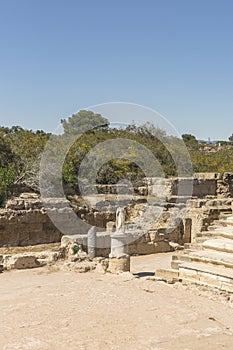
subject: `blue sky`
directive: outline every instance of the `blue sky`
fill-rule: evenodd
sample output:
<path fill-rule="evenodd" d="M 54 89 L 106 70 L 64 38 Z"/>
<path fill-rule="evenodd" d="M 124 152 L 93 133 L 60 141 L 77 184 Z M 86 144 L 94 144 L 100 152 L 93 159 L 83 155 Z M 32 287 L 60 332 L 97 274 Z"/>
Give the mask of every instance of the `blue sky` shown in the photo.
<path fill-rule="evenodd" d="M 180 133 L 189 132 L 202 139 L 227 139 L 233 132 L 233 20 L 233 2 L 229 0 L 114 0 L 83 1 L 75 0 L 0 0 L 0 125 L 20 125 L 27 128 L 51 131 L 55 129 L 60 119 L 88 106 L 111 101 L 122 101 L 140 104 L 156 110 L 166 117 Z"/>

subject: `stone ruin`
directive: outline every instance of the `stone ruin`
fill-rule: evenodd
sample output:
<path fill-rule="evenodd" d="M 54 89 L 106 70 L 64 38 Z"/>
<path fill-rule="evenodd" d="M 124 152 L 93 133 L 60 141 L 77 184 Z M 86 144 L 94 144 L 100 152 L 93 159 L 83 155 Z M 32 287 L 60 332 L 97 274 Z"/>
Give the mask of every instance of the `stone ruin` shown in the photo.
<path fill-rule="evenodd" d="M 184 284 L 191 283 L 197 285 L 214 288 L 226 292 L 233 293 L 233 210 L 228 213 L 222 213 L 220 217 L 209 226 L 207 230 L 200 232 L 196 235 L 194 240 L 190 243 L 185 244 L 184 251 L 180 254 L 176 254 L 172 256 L 171 265 L 171 269 L 158 269 L 155 273 L 157 279 L 166 281 L 170 283 L 179 282 L 186 283 Z"/>
<path fill-rule="evenodd" d="M 134 234 L 134 238 L 128 245 L 128 254 L 148 254 L 172 251 L 180 249 L 186 244 L 195 243 L 200 234 L 207 231 L 210 226 L 224 214 L 231 214 L 231 204 L 233 196 L 233 174 L 229 173 L 220 174 L 216 173 L 209 174 L 195 174 L 193 179 L 185 178 L 180 179 L 174 178 L 165 180 L 167 193 L 165 201 L 151 206 L 147 204 L 147 194 L 157 190 L 157 179 L 146 179 L 145 184 L 135 189 L 134 203 L 129 203 L 126 209 L 126 218 L 125 229 L 128 234 Z M 117 194 L 117 187 L 113 185 L 98 185 L 98 190 L 103 197 L 101 210 L 94 210 L 85 205 L 81 206 L 72 202 L 69 209 L 61 198 L 51 198 L 46 210 L 38 194 L 32 193 L 23 193 L 7 201 L 5 207 L 0 209 L 0 246 L 24 246 L 62 242 L 60 251 L 51 254 L 43 253 L 41 258 L 38 253 L 26 257 L 25 253 L 23 259 L 28 259 L 28 263 L 20 261 L 20 257 L 0 256 L 0 263 L 6 268 L 17 268 L 41 266 L 46 263 L 52 263 L 65 256 L 65 236 L 54 226 L 47 213 L 48 209 L 58 213 L 59 219 L 62 223 L 63 218 L 73 211 L 84 221 L 97 228 L 95 255 L 104 260 L 109 257 L 111 249 L 111 236 L 115 229 L 115 213 L 108 211 L 109 196 Z M 81 261 L 88 256 L 88 236 L 81 226 L 75 228 L 74 236 L 70 238 L 73 243 L 68 242 L 68 246 L 78 246 L 79 254 L 73 258 Z M 192 198 L 186 203 L 185 193 L 178 193 L 178 184 L 182 181 L 184 186 L 193 180 L 193 189 Z M 159 220 L 154 220 L 154 211 L 162 209 Z M 174 211 L 177 211 L 176 222 L 171 223 L 170 219 Z M 69 256 L 76 255 L 70 250 Z"/>

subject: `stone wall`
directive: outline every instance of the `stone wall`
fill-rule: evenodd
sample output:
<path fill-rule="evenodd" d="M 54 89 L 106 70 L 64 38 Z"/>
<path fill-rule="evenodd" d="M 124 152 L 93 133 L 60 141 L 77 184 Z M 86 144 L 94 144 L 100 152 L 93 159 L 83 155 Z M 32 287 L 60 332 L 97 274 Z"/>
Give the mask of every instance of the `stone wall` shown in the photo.
<path fill-rule="evenodd" d="M 223 198 L 227 198 L 233 197 L 233 173 L 222 173 L 224 174 L 216 173 L 195 173 L 193 178 L 176 178 L 166 179 L 167 196 L 168 198 L 179 195 L 180 196 L 185 196 L 190 193 L 190 189 L 192 186 L 192 197 L 197 198 L 214 197 Z M 150 181 L 148 187 L 153 194 L 153 187 L 154 183 Z M 155 184 L 159 180 L 154 179 Z M 144 193 L 146 188 L 143 188 Z M 178 194 L 178 187 L 180 192 Z"/>
<path fill-rule="evenodd" d="M 142 184 L 134 187 L 135 194 L 144 196 L 149 194 L 147 193 L 156 194 L 163 196 L 164 194 L 164 189 L 162 185 L 166 186 L 166 194 L 168 198 L 172 196 L 178 196 L 178 184 L 180 188 L 179 196 L 185 196 L 193 185 L 193 189 L 192 196 L 198 198 L 204 198 L 207 196 L 218 197 L 223 198 L 229 197 L 233 197 L 233 173 L 195 173 L 193 177 L 187 178 L 171 178 L 167 179 L 159 178 L 148 178 L 144 180 Z M 113 185 L 96 185 L 96 189 L 98 193 L 103 194 L 114 194 L 127 192 L 127 185 L 123 184 L 117 185 L 111 184 Z"/>
<path fill-rule="evenodd" d="M 129 247 L 131 253 L 140 254 L 151 253 L 159 251 L 167 251 L 171 248 L 170 241 L 180 244 L 194 242 L 197 233 L 206 230 L 211 223 L 218 218 L 223 212 L 229 212 L 233 195 L 233 174 L 229 173 L 219 174 L 215 173 L 213 174 L 195 174 L 194 178 L 193 197 L 186 208 L 185 198 L 184 202 L 179 198 L 177 202 L 177 195 L 178 181 L 183 181 L 182 189 L 189 184 L 190 179 L 147 179 L 147 184 L 140 189 L 136 189 L 140 194 L 137 204 L 130 204 L 127 208 L 127 221 L 149 226 L 150 229 L 144 228 L 147 234 L 135 240 Z M 18 197 L 7 201 L 5 208 L 0 209 L 0 245 L 19 246 L 58 242 L 61 240 L 62 234 L 54 225 L 47 214 L 38 194 L 32 193 L 22 193 Z M 72 204 L 69 210 L 74 212 L 83 220 L 92 225 L 96 225 L 99 229 L 105 228 L 108 222 L 115 222 L 115 213 L 108 210 L 108 202 L 103 198 L 101 206 L 102 211 L 93 210 L 84 205 Z M 143 222 L 140 222 L 140 217 L 147 205 L 145 195 L 149 188 L 159 194 L 159 188 L 158 183 L 165 183 L 167 190 L 167 202 L 159 204 L 152 204 L 151 209 L 163 209 L 162 213 L 158 221 L 154 220 L 153 213 L 149 213 L 147 217 L 143 216 Z M 67 214 L 61 199 L 51 199 L 50 209 L 56 213 L 61 223 Z M 176 219 L 181 222 L 175 224 L 173 229 L 167 230 L 168 224 L 172 211 L 177 209 L 182 215 Z M 101 187 L 102 192 L 108 191 L 113 192 L 117 190 L 115 185 Z M 74 234 L 87 234 L 81 225 L 74 228 Z M 67 225 L 73 225 L 72 220 L 70 220 Z"/>
<path fill-rule="evenodd" d="M 50 218 L 56 217 L 57 222 L 61 224 L 60 228 L 64 227 L 64 231 L 67 230 L 73 234 L 86 234 L 86 227 L 82 224 L 83 220 L 91 225 L 96 225 L 101 231 L 101 228 L 105 228 L 109 221 L 115 221 L 115 214 L 112 212 L 101 212 L 90 210 L 85 206 L 75 206 L 74 208 L 67 206 L 67 201 L 61 198 L 52 198 L 46 201 L 46 210 L 38 194 L 34 193 L 24 193 L 7 201 L 4 208 L 0 208 L 0 246 L 23 246 L 59 242 L 63 234 L 59 230 L 53 223 Z M 78 224 L 73 222 L 73 211 L 82 219 Z M 50 212 L 50 216 L 46 213 Z"/>
<path fill-rule="evenodd" d="M 46 213 L 37 194 L 23 194 L 19 197 L 8 201 L 5 208 L 0 209 L 0 246 L 8 245 L 11 246 L 23 246 L 47 243 L 59 242 L 62 236 L 58 229 L 57 230 Z"/>

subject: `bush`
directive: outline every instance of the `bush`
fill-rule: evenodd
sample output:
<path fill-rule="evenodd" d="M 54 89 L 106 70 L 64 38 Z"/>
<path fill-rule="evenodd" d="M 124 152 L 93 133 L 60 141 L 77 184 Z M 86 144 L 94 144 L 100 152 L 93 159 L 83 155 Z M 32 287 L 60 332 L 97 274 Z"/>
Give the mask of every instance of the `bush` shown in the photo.
<path fill-rule="evenodd" d="M 3 203 L 8 197 L 10 193 L 11 186 L 12 186 L 16 177 L 16 173 L 14 169 L 11 167 L 9 168 L 0 168 L 0 205 L 4 204 Z"/>

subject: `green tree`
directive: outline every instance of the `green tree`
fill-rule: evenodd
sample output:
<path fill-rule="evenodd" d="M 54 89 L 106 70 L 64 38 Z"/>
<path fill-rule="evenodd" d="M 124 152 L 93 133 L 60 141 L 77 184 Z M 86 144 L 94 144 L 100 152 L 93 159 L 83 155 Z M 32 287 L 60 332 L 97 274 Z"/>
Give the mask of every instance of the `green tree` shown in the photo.
<path fill-rule="evenodd" d="M 9 195 L 10 193 L 11 188 L 14 183 L 16 176 L 16 172 L 12 165 L 11 167 L 5 168 L 0 168 L 0 205 L 4 204 L 3 203 Z"/>
<path fill-rule="evenodd" d="M 8 167 L 9 166 L 14 162 L 16 161 L 17 157 L 16 155 L 11 148 L 11 146 L 10 144 L 2 134 L 0 132 L 0 168 Z"/>
<path fill-rule="evenodd" d="M 0 129 L 0 167 L 3 168 L 12 167 L 14 171 L 15 178 L 14 183 L 23 183 L 27 185 L 33 189 L 39 189 L 38 182 L 38 178 L 40 158 L 46 143 L 50 135 L 41 130 L 34 131 L 30 130 L 26 130 L 19 126 L 13 126 L 10 128 L 1 126 Z"/>
<path fill-rule="evenodd" d="M 195 136 L 190 134 L 184 134 L 183 133 L 182 138 L 185 144 L 189 149 L 193 149 L 198 150 L 198 142 Z"/>
<path fill-rule="evenodd" d="M 88 131 L 99 128 L 104 128 L 108 127 L 109 123 L 107 119 L 103 117 L 99 114 L 95 114 L 94 112 L 86 110 L 81 110 L 77 113 L 72 115 L 72 116 L 67 119 L 61 119 L 61 122 L 64 129 L 64 134 L 67 135 L 80 135 Z"/>

